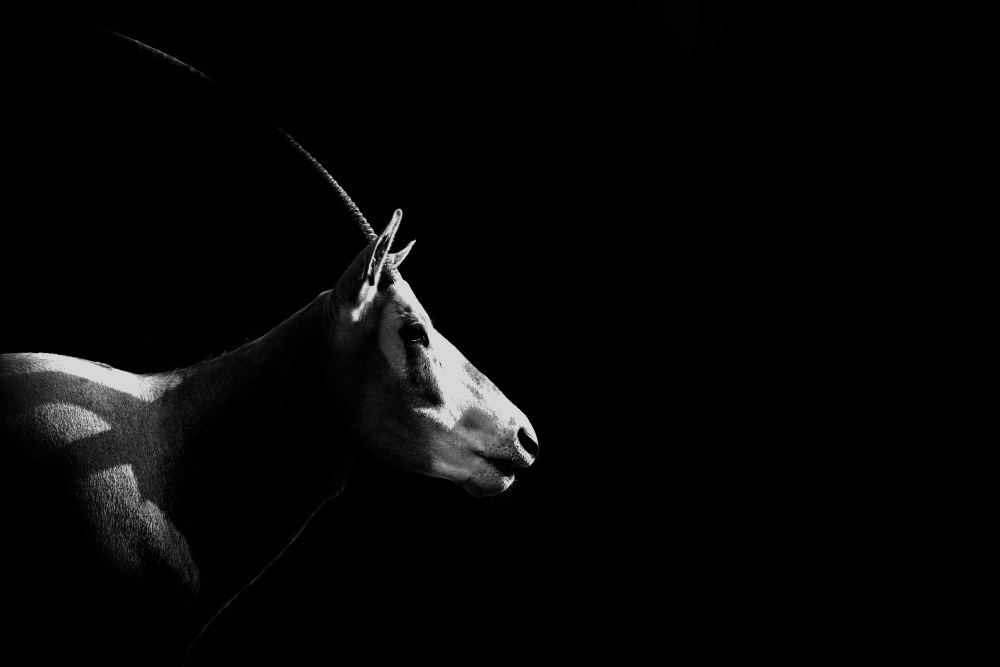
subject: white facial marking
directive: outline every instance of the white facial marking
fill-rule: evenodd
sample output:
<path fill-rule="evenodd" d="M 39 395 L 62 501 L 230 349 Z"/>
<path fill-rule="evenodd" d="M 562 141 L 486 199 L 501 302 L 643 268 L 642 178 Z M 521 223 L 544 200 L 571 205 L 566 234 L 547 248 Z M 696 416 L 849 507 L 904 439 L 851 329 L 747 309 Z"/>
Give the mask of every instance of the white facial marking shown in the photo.
<path fill-rule="evenodd" d="M 488 458 L 514 465 L 530 464 L 532 457 L 518 444 L 517 431 L 521 423 L 527 423 L 520 411 L 486 378 L 474 370 L 463 354 L 433 327 L 408 283 L 399 277 L 389 290 L 379 330 L 380 347 L 390 366 L 402 382 L 411 383 L 406 345 L 400 337 L 399 331 L 408 310 L 425 326 L 429 344 L 426 349 L 416 352 L 429 367 L 430 378 L 423 378 L 434 385 L 441 402 L 429 404 L 414 397 L 416 404 L 407 407 L 418 417 L 419 430 L 412 435 L 430 455 L 430 475 L 455 481 L 471 492 L 493 494 L 509 488 L 515 479 L 513 474 L 501 472 Z"/>
<path fill-rule="evenodd" d="M 11 362 L 4 365 L 0 371 L 4 376 L 8 376 L 44 372 L 59 372 L 89 380 L 120 392 L 126 393 L 140 400 L 152 403 L 168 390 L 177 386 L 181 381 L 180 377 L 168 375 L 146 377 L 119 370 L 106 365 L 66 356 L 46 353 L 37 354 L 15 355 Z"/>

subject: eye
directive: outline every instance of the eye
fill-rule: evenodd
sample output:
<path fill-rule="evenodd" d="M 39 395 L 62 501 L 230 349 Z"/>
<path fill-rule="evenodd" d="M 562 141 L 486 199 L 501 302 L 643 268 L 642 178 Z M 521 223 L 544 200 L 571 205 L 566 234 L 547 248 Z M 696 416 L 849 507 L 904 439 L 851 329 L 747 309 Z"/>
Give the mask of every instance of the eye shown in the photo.
<path fill-rule="evenodd" d="M 407 344 L 419 344 L 426 348 L 429 345 L 429 341 L 426 330 L 420 323 L 414 322 L 408 322 L 401 327 L 399 333 L 402 340 Z"/>

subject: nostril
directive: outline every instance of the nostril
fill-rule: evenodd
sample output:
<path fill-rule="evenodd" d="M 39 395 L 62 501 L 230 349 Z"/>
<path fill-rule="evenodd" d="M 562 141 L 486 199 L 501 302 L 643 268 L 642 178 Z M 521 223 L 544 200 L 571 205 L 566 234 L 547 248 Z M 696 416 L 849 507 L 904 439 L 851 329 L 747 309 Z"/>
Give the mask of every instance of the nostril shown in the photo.
<path fill-rule="evenodd" d="M 538 451 L 538 445 L 534 438 L 522 427 L 518 431 L 517 435 L 519 443 L 532 458 L 536 458 Z"/>

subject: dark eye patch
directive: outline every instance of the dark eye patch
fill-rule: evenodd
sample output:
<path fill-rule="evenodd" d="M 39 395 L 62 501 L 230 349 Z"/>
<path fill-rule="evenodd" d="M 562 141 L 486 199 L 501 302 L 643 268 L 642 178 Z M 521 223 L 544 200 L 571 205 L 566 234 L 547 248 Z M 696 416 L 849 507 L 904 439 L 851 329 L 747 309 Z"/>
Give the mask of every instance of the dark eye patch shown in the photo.
<path fill-rule="evenodd" d="M 427 356 L 423 350 L 430 345 L 426 328 L 415 317 L 405 318 L 399 330 L 399 334 L 405 345 L 406 369 L 408 380 L 420 398 L 432 405 L 443 405 L 443 399 L 429 366 Z"/>
<path fill-rule="evenodd" d="M 399 334 L 404 343 L 408 345 L 420 345 L 426 348 L 429 344 L 429 339 L 426 330 L 422 324 L 414 320 L 406 320 L 400 329 Z"/>

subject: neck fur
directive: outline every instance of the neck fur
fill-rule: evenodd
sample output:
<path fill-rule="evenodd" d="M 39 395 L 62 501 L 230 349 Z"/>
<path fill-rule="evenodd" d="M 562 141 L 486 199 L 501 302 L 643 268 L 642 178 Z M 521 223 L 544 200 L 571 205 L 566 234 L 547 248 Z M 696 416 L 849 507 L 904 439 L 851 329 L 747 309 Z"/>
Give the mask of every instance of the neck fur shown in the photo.
<path fill-rule="evenodd" d="M 349 437 L 344 413 L 336 406 L 327 348 L 326 294 L 261 338 L 233 352 L 179 372 L 184 380 L 166 396 L 162 432 L 171 434 L 175 479 L 185 480 L 172 497 L 170 512 L 185 537 L 202 574 L 198 606 L 210 615 L 252 581 L 293 540 L 314 512 L 343 488 L 357 448 Z"/>

